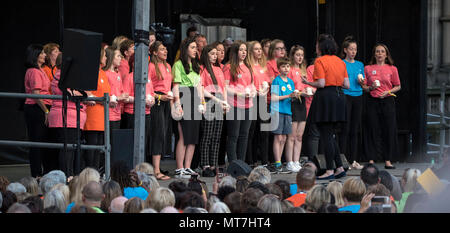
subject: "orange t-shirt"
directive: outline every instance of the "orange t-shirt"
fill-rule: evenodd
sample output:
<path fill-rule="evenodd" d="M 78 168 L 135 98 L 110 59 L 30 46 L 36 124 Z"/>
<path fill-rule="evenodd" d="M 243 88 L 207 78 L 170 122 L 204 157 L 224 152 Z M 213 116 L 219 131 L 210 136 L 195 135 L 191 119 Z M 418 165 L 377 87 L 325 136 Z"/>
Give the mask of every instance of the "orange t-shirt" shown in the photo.
<path fill-rule="evenodd" d="M 291 202 L 294 206 L 295 207 L 299 207 L 304 204 L 306 199 L 307 193 L 301 193 L 294 195 L 289 198 L 285 199 Z"/>
<path fill-rule="evenodd" d="M 52 68 L 46 65 L 44 66 L 43 66 L 42 70 L 43 70 L 49 79 L 50 81 L 50 83 L 53 79 L 52 71 L 53 69 L 53 74 L 57 73 L 56 72 L 56 66 L 52 69 Z"/>
<path fill-rule="evenodd" d="M 86 131 L 104 131 L 104 106 L 98 102 L 95 106 L 87 106 L 86 113 L 87 113 L 87 117 L 84 129 Z M 103 97 L 105 93 L 110 93 L 110 87 L 107 75 L 101 68 L 99 74 L 97 90 L 91 92 L 93 96 L 99 97 Z"/>
<path fill-rule="evenodd" d="M 314 80 L 325 79 L 325 86 L 343 86 L 344 79 L 348 77 L 347 71 L 345 63 L 341 59 L 336 56 L 332 55 L 326 55 L 316 59 L 314 66 L 314 72 L 313 76 Z"/>

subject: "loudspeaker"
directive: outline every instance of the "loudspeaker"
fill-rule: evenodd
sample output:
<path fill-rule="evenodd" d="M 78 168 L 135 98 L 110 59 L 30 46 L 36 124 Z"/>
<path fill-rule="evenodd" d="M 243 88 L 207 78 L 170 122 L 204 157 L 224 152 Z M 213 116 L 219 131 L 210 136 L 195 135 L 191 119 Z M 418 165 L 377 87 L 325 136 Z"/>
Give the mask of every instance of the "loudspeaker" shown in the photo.
<path fill-rule="evenodd" d="M 319 176 L 326 172 L 326 164 L 325 155 L 323 154 L 319 154 L 315 156 L 314 155 L 313 161 L 317 167 L 318 174 Z M 340 155 L 344 169 L 347 171 L 350 165 L 349 164 L 344 154 L 340 154 Z M 333 160 L 333 169 L 337 168 L 336 167 Z"/>
<path fill-rule="evenodd" d="M 113 129 L 111 132 L 111 158 L 110 162 L 112 167 L 116 162 L 123 161 L 131 169 L 133 168 L 134 136 L 133 129 Z"/>
<path fill-rule="evenodd" d="M 252 170 L 252 169 L 248 164 L 241 160 L 233 160 L 229 165 L 227 169 L 227 173 L 233 177 L 236 178 L 240 176 L 248 176 Z"/>
<path fill-rule="evenodd" d="M 93 91 L 97 89 L 100 59 L 101 46 L 103 34 L 99 33 L 76 29 L 64 29 L 64 45 L 62 59 L 61 77 L 59 84 L 60 89 L 72 88 L 73 89 L 87 91 Z"/>

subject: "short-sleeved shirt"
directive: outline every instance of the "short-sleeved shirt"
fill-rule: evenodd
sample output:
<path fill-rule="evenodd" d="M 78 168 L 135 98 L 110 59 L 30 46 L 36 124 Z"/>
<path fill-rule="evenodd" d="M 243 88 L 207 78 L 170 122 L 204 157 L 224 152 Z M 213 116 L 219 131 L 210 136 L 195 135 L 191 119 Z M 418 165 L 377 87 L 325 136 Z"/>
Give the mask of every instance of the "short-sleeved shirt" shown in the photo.
<path fill-rule="evenodd" d="M 35 90 L 39 90 L 39 94 L 42 95 L 51 95 L 50 90 L 50 81 L 47 76 L 42 69 L 33 68 L 29 68 L 26 72 L 25 77 L 25 93 L 27 94 L 31 94 Z M 31 99 L 27 98 L 25 102 L 25 104 L 29 104 L 31 105 L 36 104 L 37 99 Z M 46 99 L 41 99 L 42 102 L 46 105 L 50 105 L 52 104 L 52 100 Z"/>
<path fill-rule="evenodd" d="M 105 75 L 107 75 L 110 86 L 111 92 L 108 94 L 111 96 L 115 95 L 114 96 L 118 97 L 122 95 L 123 93 L 123 81 L 121 77 L 118 72 L 115 72 L 108 70 L 104 72 L 107 74 Z M 121 120 L 121 116 L 123 105 L 124 104 L 120 103 L 114 108 L 110 108 L 109 113 L 109 120 L 112 121 L 119 121 Z"/>
<path fill-rule="evenodd" d="M 295 207 L 299 207 L 304 204 L 306 199 L 307 193 L 299 193 L 297 194 L 296 194 L 286 199 L 286 200 L 290 201 L 293 205 Z"/>
<path fill-rule="evenodd" d="M 87 117 L 84 129 L 86 131 L 104 131 L 104 106 L 98 102 L 93 106 L 87 106 L 86 111 Z M 105 93 L 110 93 L 110 87 L 108 78 L 105 72 L 100 68 L 99 73 L 97 89 L 98 90 L 90 92 L 96 97 L 103 97 Z"/>
<path fill-rule="evenodd" d="M 303 71 L 299 68 L 298 68 L 291 66 L 288 76 L 290 78 L 294 81 L 295 86 L 295 90 L 298 90 L 302 92 L 306 89 L 307 85 L 302 82 L 302 76 L 306 76 L 306 71 Z"/>
<path fill-rule="evenodd" d="M 346 64 L 347 72 L 349 79 L 350 87 L 349 89 L 345 89 L 343 90 L 344 94 L 355 97 L 360 96 L 362 96 L 363 92 L 363 90 L 360 84 L 358 79 L 358 75 L 361 74 L 365 79 L 364 70 L 364 65 L 363 63 L 359 61 L 355 61 L 351 63 L 344 59 L 344 63 Z"/>
<path fill-rule="evenodd" d="M 223 94 L 225 90 L 225 85 L 224 74 L 221 68 L 216 66 L 211 67 L 217 82 L 217 86 L 215 86 L 211 77 L 211 76 L 205 67 L 202 67 L 200 73 L 202 86 L 210 93 L 219 93 Z"/>
<path fill-rule="evenodd" d="M 123 59 L 121 59 L 121 62 L 119 67 L 118 68 L 120 77 L 122 77 L 122 81 L 124 81 L 125 77 L 127 77 L 130 72 L 129 62 L 127 60 Z"/>
<path fill-rule="evenodd" d="M 252 81 L 252 76 L 250 71 L 248 67 L 244 64 L 240 64 L 237 74 L 237 78 L 234 82 L 231 76 L 230 64 L 226 64 L 224 68 L 224 76 L 226 81 L 229 81 L 229 87 L 237 92 L 244 93 L 246 92 L 246 89 L 251 89 L 255 87 Z M 232 106 L 243 109 L 247 109 L 253 107 L 253 98 L 245 98 L 245 100 L 236 96 L 228 95 L 228 103 Z"/>
<path fill-rule="evenodd" d="M 314 66 L 314 72 L 313 76 L 314 80 L 325 79 L 325 86 L 343 86 L 344 80 L 346 78 L 348 78 L 347 70 L 345 64 L 341 59 L 336 56 L 332 55 L 326 55 L 316 59 Z"/>
<path fill-rule="evenodd" d="M 134 74 L 132 71 L 125 79 L 124 84 L 124 93 L 128 93 L 129 96 L 134 97 L 135 95 Z M 146 85 L 146 96 L 150 95 L 154 96 L 154 92 L 153 87 L 150 76 Z M 125 103 L 124 106 L 124 112 L 133 115 L 134 113 L 134 104 L 133 102 L 131 103 Z M 145 109 L 146 115 L 150 114 L 150 109 L 152 109 L 148 106 L 147 105 Z"/>
<path fill-rule="evenodd" d="M 361 207 L 360 205 L 349 205 L 351 206 L 346 206 L 339 209 L 339 212 L 348 212 L 346 211 L 353 213 L 358 213 Z"/>
<path fill-rule="evenodd" d="M 158 63 L 158 67 L 162 77 L 158 77 L 157 74 L 155 66 L 152 62 L 149 65 L 149 76 L 151 79 L 153 86 L 154 91 L 156 92 L 160 92 L 166 94 L 168 94 L 171 90 L 173 78 L 172 73 L 172 69 L 170 65 L 168 64 L 164 65 L 163 63 Z"/>
<path fill-rule="evenodd" d="M 377 98 L 381 96 L 383 92 L 391 90 L 395 86 L 400 86 L 401 84 L 397 68 L 395 66 L 387 65 L 379 66 L 381 65 L 370 65 L 365 67 L 365 74 L 367 78 L 366 81 L 368 86 L 372 86 L 373 82 L 376 80 L 380 80 L 380 87 L 370 92 L 371 96 Z"/>
<path fill-rule="evenodd" d="M 289 78 L 285 81 L 279 76 L 277 76 L 272 83 L 271 90 L 272 95 L 283 96 L 289 95 L 295 91 L 295 85 L 293 81 Z M 274 114 L 279 112 L 280 113 L 288 115 L 292 115 L 291 106 L 291 98 L 289 98 L 279 101 L 272 101 L 271 106 L 271 113 Z"/>
<path fill-rule="evenodd" d="M 190 73 L 186 74 L 184 67 L 181 61 L 181 59 L 174 64 L 173 69 L 173 76 L 174 80 L 172 81 L 175 83 L 179 83 L 181 87 L 182 86 L 189 87 L 197 87 L 197 86 L 200 82 L 200 75 L 194 71 L 193 72 L 192 65 L 191 63 L 190 66 Z"/>
<path fill-rule="evenodd" d="M 263 87 L 263 82 L 267 82 L 270 85 L 272 81 L 271 77 L 268 70 L 267 66 L 263 68 L 261 65 L 257 64 L 252 66 L 254 79 L 254 84 L 257 89 L 257 90 L 261 90 Z"/>
<path fill-rule="evenodd" d="M 62 112 L 63 102 L 62 100 L 53 100 L 51 108 L 48 117 L 49 128 L 62 128 L 63 126 Z M 76 104 L 71 101 L 67 101 L 67 128 L 77 128 L 77 115 Z M 51 82 L 52 93 L 56 95 L 63 95 L 62 91 L 58 87 L 60 76 L 60 70 L 56 70 L 55 74 L 55 78 Z M 80 117 L 80 128 L 83 130 L 86 120 L 86 106 L 81 102 Z"/>
<path fill-rule="evenodd" d="M 277 62 L 276 59 L 274 59 L 267 62 L 267 67 L 269 74 L 270 77 L 273 78 L 279 75 L 280 73 L 277 66 Z"/>

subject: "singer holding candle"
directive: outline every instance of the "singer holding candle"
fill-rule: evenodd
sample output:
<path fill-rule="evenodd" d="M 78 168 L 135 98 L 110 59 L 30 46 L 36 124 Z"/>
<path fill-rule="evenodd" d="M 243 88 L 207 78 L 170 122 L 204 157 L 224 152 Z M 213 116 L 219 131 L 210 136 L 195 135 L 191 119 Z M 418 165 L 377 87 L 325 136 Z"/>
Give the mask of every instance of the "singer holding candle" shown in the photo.
<path fill-rule="evenodd" d="M 369 129 L 369 143 L 366 147 L 366 151 L 369 157 L 371 163 L 373 163 L 378 154 L 382 155 L 385 161 L 385 169 L 396 169 L 391 163 L 392 158 L 398 151 L 397 124 L 396 120 L 395 93 L 401 90 L 401 84 L 397 68 L 395 66 L 389 50 L 387 46 L 379 43 L 373 48 L 373 55 L 369 64 L 365 68 L 366 84 L 363 88 L 371 93 L 367 101 L 367 110 Z"/>

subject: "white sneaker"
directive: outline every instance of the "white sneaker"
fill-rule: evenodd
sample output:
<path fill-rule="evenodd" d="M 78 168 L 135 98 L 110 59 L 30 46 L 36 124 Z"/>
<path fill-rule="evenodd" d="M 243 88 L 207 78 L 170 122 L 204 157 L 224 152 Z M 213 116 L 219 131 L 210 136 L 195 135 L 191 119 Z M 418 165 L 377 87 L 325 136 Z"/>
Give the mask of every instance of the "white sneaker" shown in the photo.
<path fill-rule="evenodd" d="M 176 169 L 175 172 L 175 177 L 181 179 L 190 179 L 191 177 L 191 175 L 186 173 L 184 168 L 180 168 L 182 169 Z"/>
<path fill-rule="evenodd" d="M 299 172 L 302 168 L 299 161 L 295 161 L 294 164 L 298 170 Z"/>
<path fill-rule="evenodd" d="M 299 169 L 295 166 L 294 162 L 288 162 L 287 167 L 286 165 L 286 169 L 292 172 L 296 172 L 295 173 L 299 171 Z"/>
<path fill-rule="evenodd" d="M 190 175 L 198 175 L 198 173 L 197 173 L 190 168 L 185 168 L 184 170 L 185 174 Z"/>

